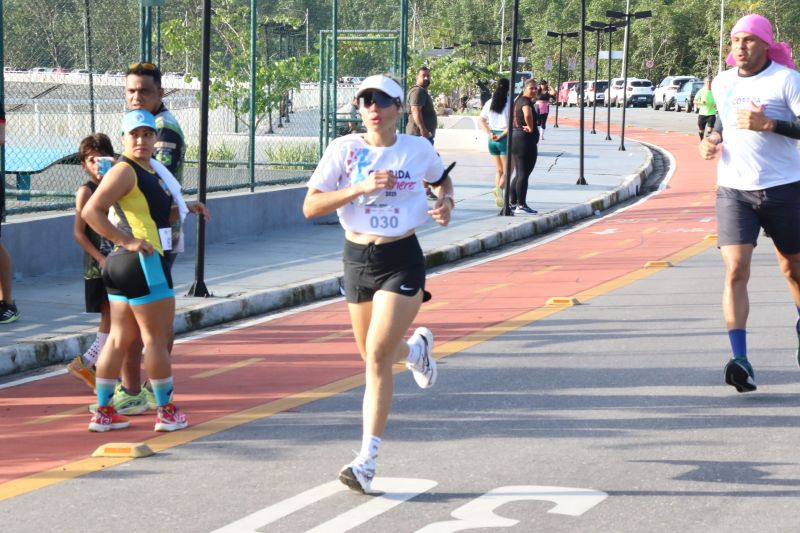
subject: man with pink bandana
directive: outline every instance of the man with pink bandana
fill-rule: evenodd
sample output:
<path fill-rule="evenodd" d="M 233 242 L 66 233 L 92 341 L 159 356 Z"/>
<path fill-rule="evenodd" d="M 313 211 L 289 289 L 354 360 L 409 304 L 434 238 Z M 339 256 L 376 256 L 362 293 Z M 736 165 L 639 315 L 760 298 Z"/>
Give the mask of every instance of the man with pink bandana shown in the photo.
<path fill-rule="evenodd" d="M 719 153 L 716 208 L 718 229 L 718 243 L 725 266 L 726 274 L 723 295 L 723 311 L 733 355 L 725 367 L 724 380 L 739 392 L 756 391 L 754 371 L 747 358 L 746 329 L 749 307 L 747 287 L 753 251 L 761 228 L 773 239 L 780 268 L 785 276 L 800 315 L 800 174 L 800 152 L 796 143 L 800 136 L 800 75 L 795 69 L 788 44 L 774 42 L 771 24 L 765 17 L 753 14 L 741 18 L 731 31 L 731 52 L 726 62 L 737 67 L 718 74 L 711 85 L 718 112 L 714 131 L 700 143 L 700 154 L 706 159 L 713 159 Z M 800 343 L 800 318 L 794 326 Z M 796 355 L 800 365 L 800 346 Z"/>

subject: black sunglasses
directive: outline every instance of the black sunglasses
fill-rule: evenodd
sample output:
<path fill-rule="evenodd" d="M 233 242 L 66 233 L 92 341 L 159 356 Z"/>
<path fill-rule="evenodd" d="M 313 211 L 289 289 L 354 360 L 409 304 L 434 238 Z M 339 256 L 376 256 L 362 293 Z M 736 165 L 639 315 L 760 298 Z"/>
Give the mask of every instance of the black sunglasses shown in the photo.
<path fill-rule="evenodd" d="M 399 99 L 390 96 L 380 91 L 375 91 L 371 92 L 364 92 L 359 98 L 360 107 L 367 108 L 371 106 L 374 102 L 379 108 L 386 108 L 398 103 L 399 103 Z"/>

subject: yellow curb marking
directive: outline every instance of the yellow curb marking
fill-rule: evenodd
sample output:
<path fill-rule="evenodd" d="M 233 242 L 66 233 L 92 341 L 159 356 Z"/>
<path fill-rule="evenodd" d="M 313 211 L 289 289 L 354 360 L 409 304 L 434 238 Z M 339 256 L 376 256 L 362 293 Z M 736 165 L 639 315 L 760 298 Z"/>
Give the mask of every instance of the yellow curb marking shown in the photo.
<path fill-rule="evenodd" d="M 264 361 L 266 359 L 262 357 L 256 357 L 236 362 L 219 368 L 218 368 L 192 375 L 189 379 L 195 379 L 206 378 L 219 375 L 225 373 L 245 367 Z"/>
<path fill-rule="evenodd" d="M 351 334 L 353 329 L 349 328 L 331 334 L 320 337 L 310 339 L 305 342 L 314 343 L 321 343 L 347 336 Z"/>
<path fill-rule="evenodd" d="M 123 457 L 134 458 L 147 457 L 155 454 L 146 443 L 108 443 L 99 447 L 93 452 L 92 457 Z"/>
<path fill-rule="evenodd" d="M 57 413 L 40 417 L 24 422 L 24 425 L 37 425 L 59 420 L 71 416 L 79 414 L 86 414 L 89 412 L 86 406 L 82 406 Z"/>
<path fill-rule="evenodd" d="M 595 252 L 590 252 L 581 256 L 578 257 L 579 260 L 582 260 L 591 258 L 599 255 L 603 253 L 602 251 L 593 251 Z"/>
<path fill-rule="evenodd" d="M 498 289 L 504 288 L 513 285 L 510 283 L 502 283 L 494 285 L 485 287 L 472 291 L 476 294 L 486 293 L 494 291 Z"/>

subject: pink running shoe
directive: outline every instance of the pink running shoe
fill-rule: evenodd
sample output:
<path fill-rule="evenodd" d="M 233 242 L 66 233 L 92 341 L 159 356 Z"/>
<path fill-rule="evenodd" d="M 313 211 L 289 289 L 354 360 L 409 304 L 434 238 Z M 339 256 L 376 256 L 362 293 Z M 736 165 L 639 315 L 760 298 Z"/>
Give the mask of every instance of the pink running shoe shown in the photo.
<path fill-rule="evenodd" d="M 110 405 L 108 406 L 98 407 L 92 418 L 88 427 L 89 431 L 96 432 L 106 432 L 110 430 L 122 429 L 126 428 L 130 425 L 129 418 L 119 415 L 114 407 Z"/>
<path fill-rule="evenodd" d="M 188 420 L 185 414 L 177 407 L 172 402 L 157 408 L 157 418 L 154 431 L 170 432 L 186 428 L 188 425 Z"/>

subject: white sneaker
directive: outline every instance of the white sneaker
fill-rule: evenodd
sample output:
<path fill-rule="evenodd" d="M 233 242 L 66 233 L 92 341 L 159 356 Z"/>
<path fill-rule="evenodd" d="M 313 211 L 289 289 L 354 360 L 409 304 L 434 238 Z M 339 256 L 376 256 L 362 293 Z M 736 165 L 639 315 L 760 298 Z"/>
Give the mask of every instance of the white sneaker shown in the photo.
<path fill-rule="evenodd" d="M 414 344 L 420 345 L 422 349 L 422 354 L 417 364 L 406 362 L 406 367 L 412 371 L 414 379 L 419 387 L 424 389 L 432 387 L 435 383 L 438 375 L 437 365 L 436 361 L 433 357 L 433 349 L 434 339 L 433 334 L 428 328 L 422 327 L 417 328 L 409 341 Z"/>
<path fill-rule="evenodd" d="M 339 474 L 339 480 L 350 489 L 365 494 L 369 493 L 375 475 L 376 467 L 375 460 L 371 459 L 365 462 L 361 457 L 357 457 L 354 461 L 343 467 Z"/>

